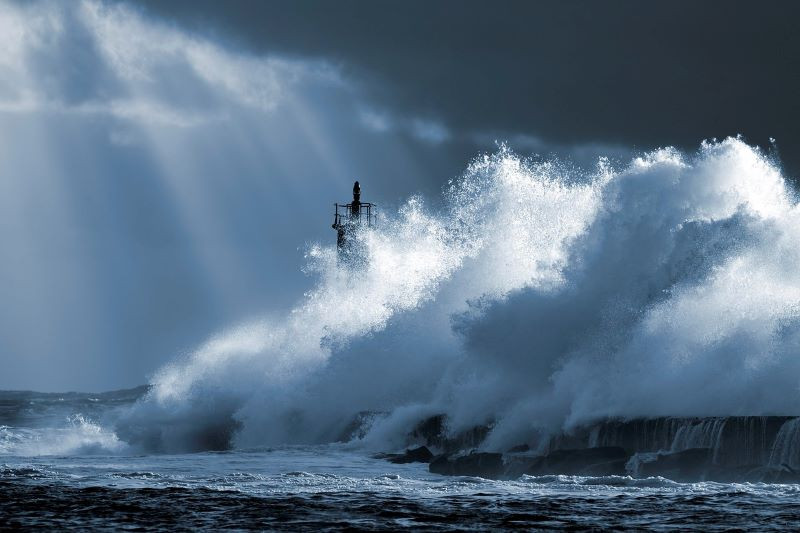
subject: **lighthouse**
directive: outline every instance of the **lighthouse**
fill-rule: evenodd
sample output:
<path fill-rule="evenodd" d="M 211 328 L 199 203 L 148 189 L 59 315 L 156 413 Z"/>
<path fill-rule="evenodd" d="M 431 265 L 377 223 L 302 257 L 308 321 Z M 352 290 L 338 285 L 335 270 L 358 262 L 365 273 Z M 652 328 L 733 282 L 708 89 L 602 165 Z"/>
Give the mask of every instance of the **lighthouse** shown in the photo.
<path fill-rule="evenodd" d="M 355 181 L 353 188 L 353 201 L 345 204 L 335 203 L 334 221 L 331 227 L 337 231 L 337 247 L 340 258 L 344 257 L 348 260 L 361 255 L 356 248 L 356 233 L 360 227 L 371 227 L 376 223 L 375 204 L 361 201 L 361 190 L 359 182 Z"/>

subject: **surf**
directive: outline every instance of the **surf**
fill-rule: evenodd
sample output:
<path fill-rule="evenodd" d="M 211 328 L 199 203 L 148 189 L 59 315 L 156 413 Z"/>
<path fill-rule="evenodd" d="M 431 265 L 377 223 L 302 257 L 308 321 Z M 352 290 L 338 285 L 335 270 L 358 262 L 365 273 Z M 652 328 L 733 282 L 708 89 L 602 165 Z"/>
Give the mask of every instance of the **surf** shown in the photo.
<path fill-rule="evenodd" d="M 668 148 L 643 154 L 622 165 L 601 157 L 595 168 L 580 171 L 564 160 L 524 158 L 505 147 L 474 159 L 462 175 L 444 188 L 441 208 L 432 210 L 423 197 L 413 196 L 394 212 L 381 211 L 378 224 L 359 233 L 368 261 L 355 270 L 337 263 L 335 240 L 307 248 L 305 272 L 317 282 L 285 315 L 258 319 L 217 334 L 192 353 L 157 371 L 149 393 L 116 422 L 115 433 L 134 447 L 167 452 L 336 441 L 359 413 L 375 413 L 355 444 L 372 450 L 402 447 L 414 425 L 435 414 L 445 414 L 452 434 L 480 424 L 492 426 L 482 447 L 499 450 L 543 433 L 552 434 L 600 419 L 668 416 L 793 415 L 797 405 L 800 277 L 795 268 L 798 258 L 798 210 L 794 191 L 773 158 L 738 138 L 704 142 L 695 154 Z"/>

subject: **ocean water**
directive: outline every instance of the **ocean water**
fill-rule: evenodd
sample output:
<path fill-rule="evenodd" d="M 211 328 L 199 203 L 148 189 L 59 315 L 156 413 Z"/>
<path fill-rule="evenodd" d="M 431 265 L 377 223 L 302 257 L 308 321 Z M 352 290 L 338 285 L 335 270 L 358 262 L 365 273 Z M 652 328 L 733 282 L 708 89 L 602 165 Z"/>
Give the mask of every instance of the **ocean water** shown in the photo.
<path fill-rule="evenodd" d="M 735 529 L 797 529 L 800 525 L 800 485 L 697 483 L 676 483 L 660 477 L 636 479 L 630 477 L 526 476 L 505 482 L 472 477 L 449 477 L 429 473 L 425 463 L 392 464 L 352 443 L 283 446 L 178 454 L 141 453 L 124 443 L 99 424 L 131 405 L 143 390 L 101 395 L 47 395 L 0 392 L 0 527 L 183 530 L 202 528 L 266 529 L 295 531 L 351 528 L 364 530 L 413 529 L 479 530 L 489 528 L 587 529 L 646 529 L 711 531 Z"/>
<path fill-rule="evenodd" d="M 711 483 L 677 484 L 661 478 L 634 480 L 625 477 L 589 478 L 568 476 L 526 477 L 513 481 L 492 481 L 478 478 L 446 477 L 429 474 L 425 464 L 395 465 L 364 455 L 327 446 L 297 447 L 277 449 L 161 456 L 4 457 L 0 473 L 0 520 L 7 526 L 62 528 L 99 526 L 114 529 L 134 526 L 169 529 L 218 528 L 316 530 L 328 528 L 393 529 L 405 527 L 439 529 L 475 529 L 517 527 L 553 529 L 568 528 L 632 528 L 698 530 L 800 528 L 800 487 L 783 485 L 732 485 Z"/>
<path fill-rule="evenodd" d="M 434 415 L 444 415 L 449 436 L 478 427 L 491 428 L 479 449 L 498 452 L 523 443 L 540 452 L 551 436 L 596 420 L 668 417 L 797 416 L 800 403 L 800 213 L 795 189 L 773 157 L 739 139 L 703 143 L 695 154 L 666 148 L 621 163 L 601 159 L 593 170 L 576 169 L 565 162 L 520 157 L 505 148 L 477 158 L 444 191 L 441 208 L 429 209 L 424 198 L 412 197 L 396 211 L 382 210 L 377 226 L 354 233 L 362 258 L 353 264 L 338 260 L 333 242 L 309 246 L 305 271 L 317 281 L 291 310 L 215 332 L 195 350 L 156 370 L 149 388 L 96 395 L 13 393 L 0 394 L 0 524 L 52 527 L 220 527 L 305 529 L 336 528 L 393 529 L 401 527 L 483 529 L 489 527 L 719 529 L 800 528 L 797 485 L 681 483 L 659 478 L 545 476 L 502 481 L 432 475 L 423 464 L 394 465 L 374 457 L 375 453 L 403 451 L 415 426 Z M 777 465 L 800 465 L 800 430 L 789 421 L 773 454 Z"/>

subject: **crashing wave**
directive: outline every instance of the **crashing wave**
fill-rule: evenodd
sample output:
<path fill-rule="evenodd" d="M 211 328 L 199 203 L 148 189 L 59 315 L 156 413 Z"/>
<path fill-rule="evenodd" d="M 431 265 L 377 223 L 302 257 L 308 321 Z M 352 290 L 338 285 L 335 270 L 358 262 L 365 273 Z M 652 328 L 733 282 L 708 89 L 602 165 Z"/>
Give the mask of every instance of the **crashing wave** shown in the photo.
<path fill-rule="evenodd" d="M 643 155 L 620 167 L 601 159 L 592 172 L 580 172 L 561 162 L 523 159 L 505 148 L 474 160 L 462 177 L 446 187 L 443 208 L 433 212 L 417 196 L 361 236 L 370 260 L 358 270 L 337 267 L 334 244 L 309 248 L 307 271 L 319 281 L 284 318 L 256 321 L 216 336 L 192 354 L 157 373 L 150 394 L 117 423 L 119 437 L 148 449 L 178 451 L 273 444 L 330 442 L 339 438 L 358 413 L 381 413 L 360 436 L 360 445 L 383 449 L 402 446 L 409 429 L 434 414 L 445 413 L 452 433 L 492 422 L 484 447 L 501 449 L 542 433 L 555 433 L 603 418 L 692 417 L 793 414 L 800 396 L 800 320 L 800 275 L 796 268 L 800 255 L 800 216 L 793 192 L 773 160 L 737 138 L 704 143 L 695 155 L 668 148 Z M 692 441 L 709 432 L 690 428 L 674 438 Z"/>

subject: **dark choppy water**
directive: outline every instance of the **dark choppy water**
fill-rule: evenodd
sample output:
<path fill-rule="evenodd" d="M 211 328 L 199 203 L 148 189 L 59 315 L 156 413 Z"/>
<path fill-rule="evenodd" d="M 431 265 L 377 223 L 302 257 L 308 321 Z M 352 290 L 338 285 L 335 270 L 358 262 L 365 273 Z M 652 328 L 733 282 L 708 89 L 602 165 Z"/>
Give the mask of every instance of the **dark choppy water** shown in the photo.
<path fill-rule="evenodd" d="M 479 478 L 447 477 L 430 474 L 424 464 L 395 465 L 373 457 L 365 451 L 344 445 L 302 446 L 177 455 L 140 455 L 117 438 L 104 422 L 118 406 L 131 402 L 138 394 L 97 397 L 85 395 L 15 395 L 0 392 L 0 528 L 20 527 L 57 529 L 84 528 L 126 529 L 139 528 L 171 530 L 232 528 L 241 529 L 313 530 L 332 529 L 475 529 L 519 527 L 549 529 L 651 529 L 707 531 L 737 529 L 800 529 L 800 485 L 696 483 L 680 484 L 661 478 L 633 479 L 628 477 L 526 476 L 514 481 L 492 481 Z"/>
<path fill-rule="evenodd" d="M 0 472 L 0 521 L 7 526 L 62 528 L 104 527 L 114 529 L 137 527 L 169 529 L 221 528 L 311 530 L 328 528 L 393 529 L 404 527 L 432 529 L 474 529 L 520 527 L 554 529 L 562 528 L 689 529 L 704 531 L 732 529 L 800 529 L 800 487 L 793 485 L 695 483 L 682 485 L 661 478 L 633 479 L 625 477 L 527 476 L 515 481 L 493 481 L 476 478 L 451 478 L 428 474 L 425 464 L 394 465 L 338 445 L 166 456 L 95 456 L 3 457 Z"/>

